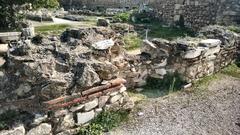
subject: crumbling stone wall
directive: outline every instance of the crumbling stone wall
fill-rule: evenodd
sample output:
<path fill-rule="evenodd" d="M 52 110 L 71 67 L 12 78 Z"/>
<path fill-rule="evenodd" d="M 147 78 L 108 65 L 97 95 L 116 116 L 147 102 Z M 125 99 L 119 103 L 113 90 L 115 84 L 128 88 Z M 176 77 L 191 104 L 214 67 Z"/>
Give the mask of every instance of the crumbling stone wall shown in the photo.
<path fill-rule="evenodd" d="M 130 109 L 134 105 L 129 98 L 124 85 L 127 81 L 119 76 L 120 65 L 116 65 L 116 61 L 121 61 L 123 56 L 122 45 L 116 33 L 112 29 L 101 27 L 93 27 L 95 28 L 73 29 L 69 29 L 64 32 L 61 37 L 53 36 L 45 37 L 37 36 L 30 40 L 24 40 L 12 41 L 9 43 L 0 44 L 0 114 L 10 109 L 16 110 L 20 112 L 29 112 L 26 118 L 30 123 L 24 123 L 24 120 L 18 122 L 22 125 L 15 123 L 18 127 L 8 130 L 0 131 L 0 135 L 11 134 L 27 135 L 38 134 L 63 134 L 70 132 L 69 134 L 75 134 L 80 126 L 86 124 L 95 117 L 102 111 L 111 108 L 117 109 L 120 108 Z"/>
<path fill-rule="evenodd" d="M 142 54 L 138 57 L 132 58 L 132 65 L 134 69 L 136 75 L 132 78 L 129 73 L 128 81 L 133 83 L 132 84 L 137 87 L 140 87 L 146 83 L 146 78 L 151 77 L 161 79 L 165 79 L 167 73 L 168 74 L 177 73 L 181 75 L 182 79 L 188 83 L 191 83 L 201 78 L 212 74 L 218 72 L 223 68 L 235 61 L 237 57 L 238 47 L 240 43 L 240 36 L 235 33 L 230 31 L 223 27 L 217 26 L 209 26 L 204 28 L 199 32 L 199 36 L 195 38 L 190 38 L 178 39 L 174 41 L 170 41 L 163 39 L 153 39 L 151 42 L 147 40 L 144 41 L 144 44 L 141 50 Z"/>

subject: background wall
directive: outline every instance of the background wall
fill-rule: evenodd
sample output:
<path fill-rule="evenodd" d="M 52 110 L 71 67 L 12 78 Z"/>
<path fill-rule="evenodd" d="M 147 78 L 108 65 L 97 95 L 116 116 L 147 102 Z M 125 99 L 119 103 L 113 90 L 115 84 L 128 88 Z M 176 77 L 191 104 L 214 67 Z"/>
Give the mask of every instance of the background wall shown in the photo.
<path fill-rule="evenodd" d="M 113 8 L 129 7 L 130 8 L 137 7 L 143 3 L 147 4 L 155 10 L 157 18 L 162 21 L 168 24 L 174 25 L 180 21 L 184 23 L 185 26 L 195 29 L 199 29 L 201 27 L 211 24 L 216 24 L 216 23 L 228 25 L 231 24 L 240 24 L 240 0 L 166 0 L 109 0 L 61 0 L 61 4 L 67 9 L 72 8 L 81 8 L 84 6 L 93 9 L 98 7 Z"/>

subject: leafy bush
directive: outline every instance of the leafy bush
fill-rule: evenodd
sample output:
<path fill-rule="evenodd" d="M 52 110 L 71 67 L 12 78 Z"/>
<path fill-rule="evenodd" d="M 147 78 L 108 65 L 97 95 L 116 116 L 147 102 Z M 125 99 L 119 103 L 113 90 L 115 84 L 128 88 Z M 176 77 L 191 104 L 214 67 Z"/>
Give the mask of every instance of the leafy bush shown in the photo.
<path fill-rule="evenodd" d="M 123 12 L 125 13 L 120 13 L 114 16 L 113 19 L 114 20 L 119 20 L 121 22 L 129 22 L 131 15 L 131 13 L 129 12 Z"/>
<path fill-rule="evenodd" d="M 123 39 L 125 43 L 125 49 L 128 50 L 132 50 L 138 48 L 139 48 L 142 43 L 142 39 L 138 36 L 133 34 L 128 34 L 126 35 L 125 35 Z"/>

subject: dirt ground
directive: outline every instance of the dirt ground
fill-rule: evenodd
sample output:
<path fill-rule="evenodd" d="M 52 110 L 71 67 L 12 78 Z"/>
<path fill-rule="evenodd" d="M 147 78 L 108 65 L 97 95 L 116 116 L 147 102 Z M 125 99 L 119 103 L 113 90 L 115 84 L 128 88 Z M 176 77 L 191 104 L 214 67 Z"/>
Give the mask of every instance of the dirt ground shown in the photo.
<path fill-rule="evenodd" d="M 196 89 L 187 90 L 168 95 L 168 96 L 153 99 L 149 99 L 138 104 L 135 111 L 131 116 L 130 120 L 110 133 L 106 133 L 109 135 L 240 135 L 240 80 L 232 77 L 227 76 L 223 76 L 221 79 L 215 80 L 203 89 Z"/>

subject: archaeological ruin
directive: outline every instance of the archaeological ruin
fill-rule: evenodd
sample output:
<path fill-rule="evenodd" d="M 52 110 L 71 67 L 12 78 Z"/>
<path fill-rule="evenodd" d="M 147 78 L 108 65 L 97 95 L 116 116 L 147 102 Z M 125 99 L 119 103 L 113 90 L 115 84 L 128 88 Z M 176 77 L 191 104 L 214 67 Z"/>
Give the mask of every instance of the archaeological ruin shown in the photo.
<path fill-rule="evenodd" d="M 240 0 L 143 0 L 61 0 L 60 5 L 69 10 L 72 14 L 61 17 L 68 20 L 83 21 L 81 17 L 76 20 L 76 13 L 79 14 L 84 10 L 96 10 L 100 8 L 117 8 L 134 9 L 145 4 L 153 10 L 154 16 L 159 22 L 173 26 L 182 22 L 184 26 L 192 29 L 197 32 L 195 37 L 181 37 L 173 40 L 169 40 L 157 37 L 143 39 L 139 54 L 131 54 L 124 48 L 125 44 L 123 38 L 126 33 L 135 33 L 134 25 L 117 22 L 113 23 L 106 19 L 98 19 L 98 26 L 86 27 L 72 27 L 68 28 L 58 35 L 47 35 L 34 34 L 31 29 L 23 29 L 26 31 L 16 32 L 0 33 L 0 114 L 4 114 L 10 110 L 14 110 L 18 112 L 19 116 L 16 121 L 5 128 L 1 129 L 1 121 L 0 124 L 0 135 L 70 135 L 77 134 L 80 128 L 85 125 L 98 116 L 98 114 L 105 110 L 116 109 L 114 110 L 122 109 L 130 111 L 134 106 L 134 102 L 130 97 L 127 90 L 132 89 L 141 89 L 147 84 L 149 78 L 153 78 L 161 80 L 167 79 L 167 75 L 172 74 L 178 74 L 184 82 L 181 87 L 183 89 L 192 85 L 195 81 L 218 72 L 222 69 L 231 64 L 239 57 L 240 47 L 240 35 L 230 30 L 225 26 L 219 25 L 240 25 Z M 33 12 L 28 14 L 34 16 Z"/>

